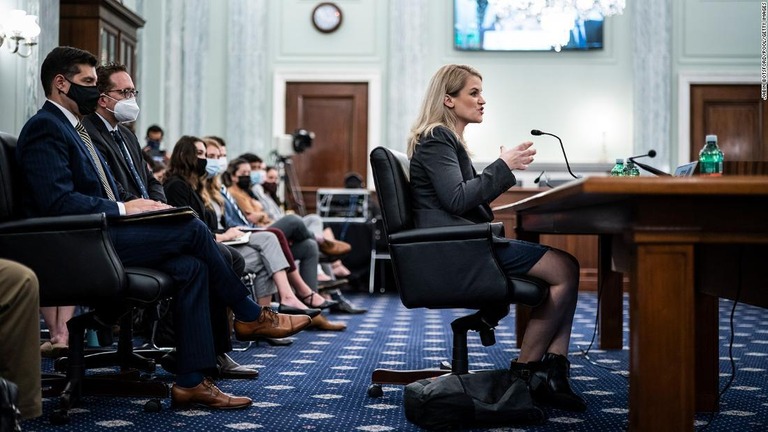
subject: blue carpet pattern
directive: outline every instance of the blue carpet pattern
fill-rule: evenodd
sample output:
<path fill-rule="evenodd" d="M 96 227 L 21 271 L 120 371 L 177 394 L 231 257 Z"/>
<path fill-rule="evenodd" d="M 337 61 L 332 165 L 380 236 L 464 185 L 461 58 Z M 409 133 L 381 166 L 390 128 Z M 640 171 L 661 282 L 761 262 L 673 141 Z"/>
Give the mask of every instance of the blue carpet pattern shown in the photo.
<path fill-rule="evenodd" d="M 97 431 L 235 431 L 244 430 L 281 431 L 355 431 L 372 432 L 421 430 L 404 419 L 402 386 L 384 386 L 384 396 L 377 399 L 366 396 L 371 372 L 376 367 L 406 369 L 434 367 L 439 361 L 449 359 L 451 351 L 450 321 L 470 311 L 462 310 L 406 310 L 394 294 L 369 295 L 354 293 L 348 295 L 357 305 L 369 308 L 369 313 L 361 315 L 331 314 L 333 321 L 345 321 L 349 327 L 345 332 L 306 331 L 297 335 L 290 347 L 254 346 L 231 355 L 237 362 L 257 367 L 262 375 L 257 381 L 223 380 L 218 383 L 223 391 L 249 396 L 255 401 L 252 408 L 238 411 L 170 410 L 170 399 L 163 400 L 163 410 L 158 413 L 143 412 L 144 399 L 85 397 L 80 407 L 71 412 L 71 423 L 53 427 L 46 416 L 57 406 L 54 399 L 44 400 L 44 417 L 22 423 L 24 430 Z M 583 354 L 593 337 L 597 301 L 595 293 L 582 293 L 579 297 L 573 332 L 571 351 L 573 387 L 585 397 L 589 407 L 586 413 L 576 413 L 547 409 L 548 421 L 545 425 L 484 429 L 494 431 L 625 431 L 628 423 L 628 367 L 626 303 L 625 297 L 625 350 L 603 352 L 593 345 L 586 358 Z M 737 369 L 735 379 L 722 398 L 720 413 L 711 420 L 708 414 L 697 414 L 696 428 L 711 431 L 768 431 L 768 398 L 766 380 L 768 365 L 768 311 L 738 304 L 735 312 L 733 354 Z M 513 311 L 496 329 L 497 345 L 484 348 L 475 332 L 469 335 L 470 369 L 504 368 L 516 354 Z M 733 302 L 722 300 L 720 304 L 721 388 L 728 383 L 731 373 L 728 351 L 731 334 L 729 318 Z M 174 378 L 159 367 L 155 377 L 170 382 Z M 44 361 L 44 369 L 52 367 L 50 361 Z"/>

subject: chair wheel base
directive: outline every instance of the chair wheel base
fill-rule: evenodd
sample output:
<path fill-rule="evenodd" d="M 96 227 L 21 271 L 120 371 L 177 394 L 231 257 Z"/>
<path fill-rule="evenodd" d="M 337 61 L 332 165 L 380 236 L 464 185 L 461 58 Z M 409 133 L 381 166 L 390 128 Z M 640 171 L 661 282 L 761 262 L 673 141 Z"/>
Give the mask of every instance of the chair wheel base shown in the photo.
<path fill-rule="evenodd" d="M 159 399 L 155 398 L 148 400 L 144 405 L 144 411 L 147 412 L 160 412 L 162 409 L 162 405 Z"/>
<path fill-rule="evenodd" d="M 58 409 L 54 411 L 49 415 L 49 420 L 51 424 L 56 425 L 62 425 L 70 423 L 70 418 L 66 409 Z"/>
<path fill-rule="evenodd" d="M 372 398 L 379 398 L 383 396 L 383 390 L 380 384 L 372 384 L 368 387 L 367 392 L 368 396 Z"/>

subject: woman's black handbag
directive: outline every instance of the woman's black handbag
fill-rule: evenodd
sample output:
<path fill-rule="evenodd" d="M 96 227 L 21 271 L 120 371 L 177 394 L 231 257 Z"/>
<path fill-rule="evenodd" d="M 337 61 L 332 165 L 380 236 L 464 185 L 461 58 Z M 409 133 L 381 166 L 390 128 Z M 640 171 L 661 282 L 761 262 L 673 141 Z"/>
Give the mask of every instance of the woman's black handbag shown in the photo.
<path fill-rule="evenodd" d="M 0 432 L 10 432 L 21 431 L 20 423 L 21 419 L 21 414 L 18 408 L 18 389 L 17 385 L 0 377 Z"/>
<path fill-rule="evenodd" d="M 447 430 L 472 427 L 520 424 L 534 424 L 543 422 L 546 417 L 542 410 L 534 406 L 526 381 L 506 370 L 487 370 L 466 374 L 456 375 L 452 374 L 413 382 L 405 387 L 404 402 L 406 419 L 423 428 L 431 430 Z"/>

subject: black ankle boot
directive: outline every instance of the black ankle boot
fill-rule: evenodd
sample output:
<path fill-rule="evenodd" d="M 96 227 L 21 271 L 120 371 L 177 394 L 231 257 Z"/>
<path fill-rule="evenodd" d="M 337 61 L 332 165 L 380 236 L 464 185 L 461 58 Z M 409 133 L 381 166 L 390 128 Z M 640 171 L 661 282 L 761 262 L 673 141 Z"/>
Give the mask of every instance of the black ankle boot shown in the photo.
<path fill-rule="evenodd" d="M 568 378 L 569 374 L 570 363 L 565 356 L 551 353 L 547 353 L 540 362 L 532 362 L 528 363 L 532 373 L 530 381 L 530 387 L 533 398 L 537 403 L 549 405 L 555 408 L 571 411 L 583 412 L 587 408 L 584 400 L 571 389 Z"/>

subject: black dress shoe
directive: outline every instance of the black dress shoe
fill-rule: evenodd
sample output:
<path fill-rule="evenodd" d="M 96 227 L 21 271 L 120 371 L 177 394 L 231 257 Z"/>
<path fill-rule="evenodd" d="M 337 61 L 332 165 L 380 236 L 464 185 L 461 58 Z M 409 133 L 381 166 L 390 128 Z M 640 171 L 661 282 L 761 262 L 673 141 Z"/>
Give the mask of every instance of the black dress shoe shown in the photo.
<path fill-rule="evenodd" d="M 312 291 L 312 293 L 300 299 L 300 301 L 309 307 L 312 307 L 312 300 L 316 293 Z M 336 300 L 325 300 L 322 304 L 315 307 L 318 309 L 324 309 L 328 308 L 337 304 Z"/>
<path fill-rule="evenodd" d="M 321 310 L 318 308 L 310 308 L 304 309 L 296 308 L 291 306 L 280 304 L 278 307 L 278 313 L 294 315 L 307 315 L 313 318 L 320 314 Z"/>
<path fill-rule="evenodd" d="M 221 354 L 217 356 L 217 363 L 218 375 L 220 378 L 239 379 L 253 379 L 257 378 L 259 374 L 258 370 L 240 365 L 226 354 Z"/>
<path fill-rule="evenodd" d="M 292 344 L 293 340 L 289 338 L 270 338 L 264 337 L 256 339 L 257 346 L 262 341 L 272 346 L 287 346 Z"/>
<path fill-rule="evenodd" d="M 338 291 L 331 294 L 332 299 L 338 302 L 338 303 L 330 308 L 331 312 L 343 313 L 354 314 L 359 314 L 366 313 L 367 309 L 355 307 L 351 302 Z"/>

